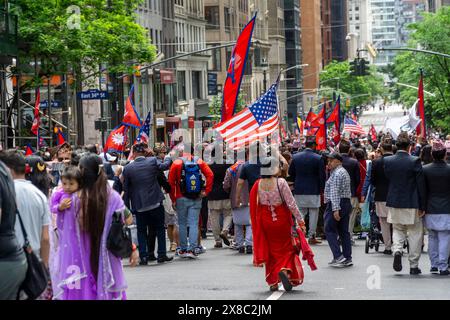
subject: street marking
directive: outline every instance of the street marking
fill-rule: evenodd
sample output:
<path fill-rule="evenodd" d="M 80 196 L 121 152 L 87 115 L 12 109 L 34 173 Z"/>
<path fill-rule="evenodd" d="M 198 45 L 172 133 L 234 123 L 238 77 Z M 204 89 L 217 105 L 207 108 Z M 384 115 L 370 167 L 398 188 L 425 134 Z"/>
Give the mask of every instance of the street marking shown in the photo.
<path fill-rule="evenodd" d="M 344 288 L 333 288 L 336 290 L 344 290 Z"/>
<path fill-rule="evenodd" d="M 271 296 L 270 296 L 265 300 L 277 300 L 286 292 L 281 284 L 279 284 L 279 291 L 277 291 L 273 292 Z"/>

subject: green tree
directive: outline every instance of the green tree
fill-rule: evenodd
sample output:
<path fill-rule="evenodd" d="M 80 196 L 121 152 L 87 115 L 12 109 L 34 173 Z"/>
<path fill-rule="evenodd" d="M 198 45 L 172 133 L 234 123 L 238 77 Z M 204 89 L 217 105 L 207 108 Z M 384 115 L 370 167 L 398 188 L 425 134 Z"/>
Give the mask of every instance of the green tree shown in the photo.
<path fill-rule="evenodd" d="M 381 75 L 377 73 L 375 66 L 370 66 L 370 75 L 366 76 L 352 76 L 350 73 L 350 66 L 348 61 L 341 62 L 333 61 L 325 67 L 324 70 L 320 75 L 320 80 L 321 88 L 320 95 L 328 97 L 332 96 L 334 91 L 339 94 L 344 98 L 350 98 L 352 107 L 366 104 L 371 102 L 377 98 L 383 95 L 385 90 L 383 84 L 383 79 Z"/>
<path fill-rule="evenodd" d="M 32 62 L 37 61 L 40 66 L 40 75 L 63 73 L 75 70 L 81 71 L 85 74 L 90 74 L 98 70 L 100 64 L 106 64 L 108 73 L 120 72 L 131 73 L 133 65 L 153 61 L 156 52 L 155 47 L 151 44 L 145 29 L 136 23 L 136 18 L 134 12 L 141 0 L 16 0 L 13 4 L 13 11 L 19 16 L 19 36 L 23 45 L 19 57 L 20 64 L 18 72 L 33 73 L 35 69 L 25 68 Z"/>
<path fill-rule="evenodd" d="M 407 52 L 401 54 L 396 57 L 394 65 L 394 75 L 398 82 L 414 86 L 418 86 L 421 68 L 424 73 L 424 90 L 429 92 L 433 95 L 425 94 L 424 100 L 427 125 L 448 133 L 450 132 L 450 62 L 448 58 L 428 54 L 420 53 Z M 408 47 L 415 48 L 450 54 L 450 46 L 450 7 L 444 6 L 436 13 L 423 13 L 423 21 L 408 26 L 412 31 Z M 409 107 L 417 100 L 417 90 L 397 85 L 399 93 L 397 100 L 401 103 Z"/>
<path fill-rule="evenodd" d="M 219 94 L 213 97 L 210 103 L 209 108 L 209 113 L 214 119 L 215 120 L 220 121 L 221 117 L 222 103 L 222 95 L 220 92 Z M 240 112 L 246 105 L 242 94 L 243 93 L 239 94 L 235 112 L 236 113 Z"/>

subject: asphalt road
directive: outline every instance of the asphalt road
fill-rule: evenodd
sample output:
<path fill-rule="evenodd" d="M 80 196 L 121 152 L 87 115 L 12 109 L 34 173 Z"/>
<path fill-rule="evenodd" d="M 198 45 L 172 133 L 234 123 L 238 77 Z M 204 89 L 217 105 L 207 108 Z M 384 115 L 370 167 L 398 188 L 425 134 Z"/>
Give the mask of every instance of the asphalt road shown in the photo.
<path fill-rule="evenodd" d="M 149 300 L 183 300 L 187 299 L 200 300 L 214 300 L 218 299 L 229 300 L 260 300 L 271 299 L 275 300 L 341 299 L 356 299 L 369 300 L 384 299 L 388 300 L 397 299 L 411 300 L 418 299 L 450 299 L 450 277 L 431 275 L 429 271 L 430 265 L 428 256 L 425 252 L 421 257 L 420 264 L 423 274 L 419 276 L 409 276 L 409 265 L 406 257 L 403 258 L 403 270 L 397 274 L 392 268 L 393 258 L 371 250 L 369 254 L 364 254 L 364 240 L 357 240 L 353 250 L 353 258 L 354 266 L 344 269 L 336 269 L 328 266 L 332 254 L 326 242 L 313 248 L 318 269 L 313 272 L 304 263 L 305 277 L 304 283 L 290 292 L 281 291 L 274 293 L 269 291 L 264 279 L 264 269 L 253 267 L 251 255 L 242 255 L 228 248 L 214 249 L 211 234 L 209 239 L 203 243 L 208 251 L 197 260 L 187 260 L 176 257 L 173 262 L 162 264 L 151 264 L 134 268 L 125 266 L 125 274 L 129 287 L 127 293 L 128 299 Z"/>

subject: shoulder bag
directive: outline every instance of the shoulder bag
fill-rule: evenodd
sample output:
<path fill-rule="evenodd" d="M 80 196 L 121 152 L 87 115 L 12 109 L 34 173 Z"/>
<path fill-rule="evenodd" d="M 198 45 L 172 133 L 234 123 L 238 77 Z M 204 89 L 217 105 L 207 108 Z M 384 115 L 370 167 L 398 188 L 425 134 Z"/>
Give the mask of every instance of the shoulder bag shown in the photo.
<path fill-rule="evenodd" d="M 28 300 L 34 300 L 40 296 L 46 289 L 50 279 L 49 274 L 47 269 L 43 263 L 36 255 L 32 250 L 28 237 L 27 233 L 20 215 L 18 210 L 17 213 L 24 238 L 25 242 L 23 248 L 26 258 L 28 266 L 25 279 L 20 288 L 19 293 L 22 291 L 26 294 Z"/>
<path fill-rule="evenodd" d="M 120 212 L 115 211 L 113 214 L 111 227 L 107 239 L 107 249 L 115 256 L 119 258 L 129 258 L 132 253 L 132 239 L 131 230 L 126 224 L 124 219 L 124 215 Z"/>

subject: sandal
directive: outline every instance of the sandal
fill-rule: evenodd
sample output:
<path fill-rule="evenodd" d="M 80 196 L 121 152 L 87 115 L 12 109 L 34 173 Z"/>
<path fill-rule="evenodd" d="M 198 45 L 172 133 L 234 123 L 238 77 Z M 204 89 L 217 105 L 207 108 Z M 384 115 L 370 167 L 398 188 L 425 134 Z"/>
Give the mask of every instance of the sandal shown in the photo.
<path fill-rule="evenodd" d="M 289 279 L 287 274 L 285 272 L 281 271 L 279 273 L 279 277 L 282 283 L 284 288 L 287 292 L 292 290 L 293 287 Z"/>

